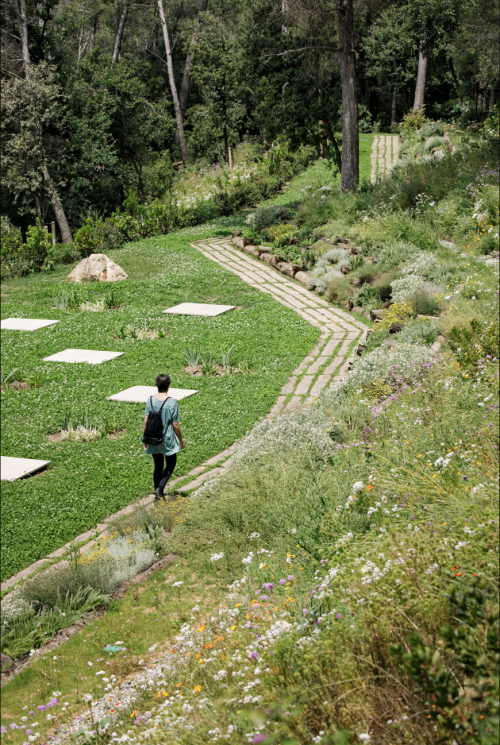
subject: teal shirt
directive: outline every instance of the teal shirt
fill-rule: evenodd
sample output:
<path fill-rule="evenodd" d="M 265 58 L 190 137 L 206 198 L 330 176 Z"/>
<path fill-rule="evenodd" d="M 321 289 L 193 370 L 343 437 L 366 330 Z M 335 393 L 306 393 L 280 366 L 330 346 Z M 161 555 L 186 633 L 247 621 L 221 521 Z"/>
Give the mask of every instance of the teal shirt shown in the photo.
<path fill-rule="evenodd" d="M 163 402 L 158 400 L 155 395 L 147 400 L 145 411 L 146 417 L 152 410 L 159 411 L 163 403 L 164 403 L 161 414 L 164 428 L 163 435 L 163 443 L 160 445 L 154 445 L 148 444 L 146 448 L 146 453 L 151 454 L 157 454 L 172 455 L 180 451 L 180 444 L 173 428 L 173 423 L 179 421 L 179 410 L 177 401 L 170 397 Z"/>

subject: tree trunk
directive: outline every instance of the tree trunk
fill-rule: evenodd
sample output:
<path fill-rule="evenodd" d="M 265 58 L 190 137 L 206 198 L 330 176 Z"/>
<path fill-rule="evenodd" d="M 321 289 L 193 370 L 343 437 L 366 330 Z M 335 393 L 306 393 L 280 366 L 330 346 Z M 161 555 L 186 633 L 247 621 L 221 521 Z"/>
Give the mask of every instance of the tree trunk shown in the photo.
<path fill-rule="evenodd" d="M 392 101 L 391 122 L 391 124 L 396 124 L 397 122 L 397 90 L 395 87 L 393 90 Z"/>
<path fill-rule="evenodd" d="M 21 43 L 22 59 L 26 79 L 30 80 L 30 58 L 28 40 L 28 33 L 26 13 L 26 5 L 25 0 L 13 0 L 13 5 L 16 15 Z"/>
<path fill-rule="evenodd" d="M 343 192 L 355 190 L 359 177 L 359 139 L 357 89 L 354 33 L 353 0 L 338 0 L 339 46 L 342 90 L 342 153 L 341 188 Z"/>
<path fill-rule="evenodd" d="M 28 29 L 27 25 L 25 0 L 12 0 L 18 23 L 19 35 L 21 40 L 22 58 L 26 80 L 30 81 L 31 75 L 31 70 L 28 37 Z M 43 169 L 44 175 L 44 179 L 49 188 L 49 197 L 59 225 L 64 242 L 72 242 L 72 237 L 64 211 L 49 173 L 47 165 L 45 163 Z M 35 202 L 38 214 L 42 212 L 39 199 L 35 194 Z M 45 218 L 45 214 L 43 214 L 43 222 Z"/>
<path fill-rule="evenodd" d="M 124 34 L 125 26 L 129 8 L 128 5 L 128 0 L 124 0 L 124 1 L 115 37 L 113 53 L 112 58 L 112 63 L 119 61 L 121 48 L 122 43 Z"/>
<path fill-rule="evenodd" d="M 190 50 L 186 58 L 179 99 L 180 108 L 183 120 L 184 121 L 187 105 L 190 82 L 190 70 L 192 61 L 194 54 L 194 46 L 198 30 L 201 23 L 202 14 L 207 10 L 208 0 L 200 0 L 198 15 L 198 24 L 191 39 Z"/>
<path fill-rule="evenodd" d="M 175 113 L 177 129 L 183 164 L 187 166 L 187 150 L 184 133 L 183 118 L 180 106 L 174 77 L 172 57 L 170 43 L 163 5 L 163 0 L 157 0 L 165 47 L 167 60 L 167 67 L 170 87 Z"/>
<path fill-rule="evenodd" d="M 365 79 L 365 83 L 364 98 L 366 107 L 369 112 L 370 112 L 370 107 L 371 91 L 369 81 L 367 76 Z"/>
<path fill-rule="evenodd" d="M 490 91 L 489 105 L 488 109 L 489 113 L 492 113 L 494 109 L 495 89 L 495 85 L 492 85 Z"/>
<path fill-rule="evenodd" d="M 427 67 L 427 55 L 420 46 L 419 55 L 419 59 L 417 77 L 415 92 L 414 104 L 413 109 L 416 111 L 420 110 L 424 105 L 424 101 Z"/>
<path fill-rule="evenodd" d="M 99 14 L 97 14 L 92 18 L 90 27 L 89 46 L 89 54 L 91 54 L 94 48 L 95 44 Z"/>
<path fill-rule="evenodd" d="M 44 179 L 47 185 L 50 201 L 61 233 L 62 241 L 65 243 L 71 243 L 73 240 L 69 226 L 61 203 L 56 190 L 49 173 L 47 166 L 45 164 L 44 169 Z"/>
<path fill-rule="evenodd" d="M 457 77 L 453 63 L 453 61 L 450 56 L 449 61 L 449 66 L 452 77 L 457 90 L 457 93 L 459 97 L 461 105 L 463 106 L 464 102 L 462 93 L 461 92 L 460 83 Z"/>
<path fill-rule="evenodd" d="M 329 123 L 328 125 L 330 133 L 331 139 L 335 154 L 336 163 L 340 174 L 342 170 L 342 157 L 341 152 L 336 139 L 333 125 Z"/>

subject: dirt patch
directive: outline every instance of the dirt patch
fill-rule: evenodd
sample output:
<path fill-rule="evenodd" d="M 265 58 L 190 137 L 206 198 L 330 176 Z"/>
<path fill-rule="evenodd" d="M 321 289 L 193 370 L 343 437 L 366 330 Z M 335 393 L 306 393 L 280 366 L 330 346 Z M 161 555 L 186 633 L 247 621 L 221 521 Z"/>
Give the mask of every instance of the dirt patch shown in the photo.
<path fill-rule="evenodd" d="M 50 434 L 48 436 L 49 441 L 53 442 L 57 442 L 61 440 L 61 432 L 56 432 L 58 433 Z"/>
<path fill-rule="evenodd" d="M 114 432 L 112 432 L 107 435 L 108 439 L 114 440 L 119 439 L 120 439 L 125 436 L 127 430 L 125 429 L 121 429 L 123 430 L 118 430 Z"/>
<path fill-rule="evenodd" d="M 9 384 L 9 389 L 12 390 L 23 390 L 30 389 L 31 387 L 29 383 L 24 381 L 15 381 Z"/>

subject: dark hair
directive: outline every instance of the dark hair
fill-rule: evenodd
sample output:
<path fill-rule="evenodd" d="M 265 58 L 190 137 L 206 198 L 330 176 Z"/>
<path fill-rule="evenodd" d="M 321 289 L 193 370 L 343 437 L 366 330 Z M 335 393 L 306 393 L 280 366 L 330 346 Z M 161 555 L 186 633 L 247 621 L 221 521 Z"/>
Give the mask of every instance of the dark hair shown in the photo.
<path fill-rule="evenodd" d="M 156 385 L 158 389 L 158 392 L 167 392 L 169 388 L 171 381 L 170 377 L 165 374 L 159 374 L 156 379 Z"/>

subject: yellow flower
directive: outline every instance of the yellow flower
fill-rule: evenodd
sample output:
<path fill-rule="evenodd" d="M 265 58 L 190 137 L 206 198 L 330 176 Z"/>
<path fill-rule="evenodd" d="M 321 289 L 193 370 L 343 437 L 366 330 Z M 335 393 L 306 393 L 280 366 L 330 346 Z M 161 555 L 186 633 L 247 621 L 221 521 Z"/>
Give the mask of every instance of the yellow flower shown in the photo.
<path fill-rule="evenodd" d="M 198 685 L 194 687 L 194 692 L 196 692 L 196 693 L 201 691 L 202 690 L 202 686 L 200 685 Z"/>
<path fill-rule="evenodd" d="M 202 632 L 204 631 L 206 627 L 203 625 L 201 625 L 198 630 L 198 632 Z"/>
<path fill-rule="evenodd" d="M 137 712 L 135 710 L 130 714 L 130 718 L 134 718 L 135 717 Z"/>

